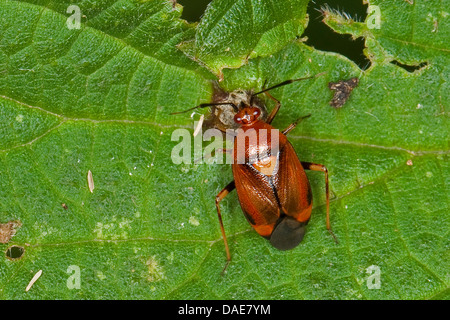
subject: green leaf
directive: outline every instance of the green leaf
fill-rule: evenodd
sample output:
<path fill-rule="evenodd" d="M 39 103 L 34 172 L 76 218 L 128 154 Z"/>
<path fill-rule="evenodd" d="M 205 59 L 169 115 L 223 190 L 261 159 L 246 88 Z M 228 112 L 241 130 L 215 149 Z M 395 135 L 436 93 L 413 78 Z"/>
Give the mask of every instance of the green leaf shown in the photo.
<path fill-rule="evenodd" d="M 442 2 L 369 2 L 379 7 L 381 29 L 373 28 L 369 15 L 364 24 L 329 11 L 324 21 L 337 31 L 364 37 L 372 65 L 365 72 L 340 54 L 318 51 L 296 40 L 306 24 L 306 1 L 213 1 L 199 24 L 191 25 L 180 19 L 181 7 L 169 1 L 20 1 L 0 0 L 0 239 L 10 239 L 0 249 L 0 299 L 434 299 L 449 299 L 449 202 L 448 119 L 449 91 L 448 6 Z M 271 93 L 283 104 L 273 126 L 283 129 L 302 115 L 312 114 L 288 135 L 301 160 L 327 165 L 330 175 L 332 227 L 340 243 L 336 244 L 325 229 L 324 176 L 318 172 L 307 172 L 313 189 L 314 208 L 303 243 L 291 251 L 279 251 L 254 232 L 242 214 L 235 191 L 220 203 L 232 256 L 226 275 L 220 275 L 226 259 L 214 201 L 215 195 L 233 178 L 229 165 L 173 164 L 169 155 L 177 142 L 170 139 L 175 128 L 192 128 L 190 115 L 168 115 L 212 100 L 215 76 L 223 77 L 220 86 L 228 90 L 257 88 L 327 71 L 322 76 L 275 89 Z M 328 105 L 333 95 L 327 83 L 356 76 L 361 80 L 340 110 Z M 68 6 L 77 5 L 82 12 L 81 29 L 67 28 Z M 8 258 L 12 244 L 24 248 L 22 257 Z M 372 289 L 373 271 L 379 270 L 380 289 Z M 43 273 L 28 292 L 24 290 L 39 269 Z M 95 188 L 90 192 L 87 175 L 91 170 Z M 406 71 L 404 65 L 412 66 L 415 71 Z"/>
<path fill-rule="evenodd" d="M 223 68 L 237 68 L 243 65 L 250 59 L 260 56 L 267 56 L 279 50 L 294 39 L 302 34 L 307 23 L 306 9 L 308 0 L 268 0 L 264 1 L 252 0 L 223 0 L 221 1 L 213 1 L 208 7 L 201 21 L 196 29 L 195 39 L 183 43 L 179 46 L 190 57 L 206 66 L 220 78 L 222 78 L 221 72 Z"/>

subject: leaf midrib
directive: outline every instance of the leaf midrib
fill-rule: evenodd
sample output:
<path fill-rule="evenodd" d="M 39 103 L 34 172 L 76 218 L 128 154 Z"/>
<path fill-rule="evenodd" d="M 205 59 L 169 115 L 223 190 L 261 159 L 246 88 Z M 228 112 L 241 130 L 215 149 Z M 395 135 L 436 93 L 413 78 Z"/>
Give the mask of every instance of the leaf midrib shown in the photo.
<path fill-rule="evenodd" d="M 5 149 L 0 150 L 0 152 L 6 152 L 12 149 L 28 145 L 38 140 L 57 128 L 70 121 L 77 122 L 106 123 L 118 123 L 127 124 L 146 125 L 163 129 L 173 128 L 174 129 L 181 128 L 188 129 L 192 129 L 192 127 L 188 125 L 174 124 L 162 124 L 157 122 L 141 120 L 117 119 L 96 119 L 88 118 L 68 117 L 45 109 L 41 107 L 33 106 L 4 95 L 0 95 L 0 98 L 11 101 L 25 107 L 38 110 L 42 112 L 58 118 L 62 121 L 50 128 L 42 135 L 22 144 Z M 338 145 L 347 145 L 359 147 L 379 149 L 405 152 L 413 156 L 434 155 L 442 155 L 449 154 L 450 150 L 412 150 L 405 148 L 394 146 L 387 146 L 354 141 L 348 141 L 340 139 L 317 138 L 313 136 L 297 135 L 290 134 L 288 138 L 295 139 L 306 140 L 333 144 Z"/>

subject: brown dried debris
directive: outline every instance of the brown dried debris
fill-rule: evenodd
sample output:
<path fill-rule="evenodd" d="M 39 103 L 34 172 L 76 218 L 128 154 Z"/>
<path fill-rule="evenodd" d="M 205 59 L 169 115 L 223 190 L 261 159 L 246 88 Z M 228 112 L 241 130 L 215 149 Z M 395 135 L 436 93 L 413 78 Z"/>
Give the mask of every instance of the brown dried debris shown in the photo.
<path fill-rule="evenodd" d="M 22 226 L 22 223 L 18 220 L 14 221 L 10 221 L 4 224 L 0 224 L 0 243 L 4 244 L 9 242 L 10 240 L 15 234 L 18 228 Z"/>
<path fill-rule="evenodd" d="M 348 99 L 353 89 L 357 87 L 359 80 L 357 77 L 346 80 L 341 80 L 337 82 L 329 82 L 328 86 L 330 90 L 335 90 L 333 98 L 330 102 L 330 105 L 335 108 L 341 108 L 345 103 Z"/>

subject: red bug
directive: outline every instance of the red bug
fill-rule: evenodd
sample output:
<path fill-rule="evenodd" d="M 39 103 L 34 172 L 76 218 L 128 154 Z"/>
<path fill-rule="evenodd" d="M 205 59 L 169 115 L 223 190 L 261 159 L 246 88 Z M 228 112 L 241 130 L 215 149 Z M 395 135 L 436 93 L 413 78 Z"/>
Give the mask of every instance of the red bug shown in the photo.
<path fill-rule="evenodd" d="M 302 240 L 312 211 L 312 192 L 305 170 L 321 171 L 325 173 L 326 201 L 326 228 L 337 242 L 336 238 L 331 230 L 330 219 L 328 171 L 324 165 L 307 162 L 301 162 L 286 136 L 299 122 L 310 115 L 300 118 L 282 131 L 274 130 L 271 124 L 281 106 L 280 102 L 268 93 L 269 90 L 300 80 L 310 79 L 317 76 L 289 80 L 255 93 L 249 93 L 250 99 L 241 101 L 237 104 L 231 102 L 211 103 L 202 104 L 192 109 L 227 104 L 232 105 L 235 111 L 234 121 L 239 124 L 241 129 L 235 137 L 233 156 L 234 161 L 232 165 L 234 180 L 216 195 L 216 206 L 227 257 L 227 266 L 231 258 L 220 209 L 220 203 L 232 190 L 236 189 L 241 207 L 247 219 L 252 226 L 260 235 L 269 240 L 274 247 L 280 250 L 287 250 L 295 248 Z M 263 92 L 277 104 L 265 120 L 260 119 L 261 112 L 259 106 L 253 104 L 255 96 Z M 239 161 L 238 139 L 245 139 L 245 161 Z M 254 130 L 258 139 L 251 141 L 241 137 L 249 130 Z M 278 141 L 278 148 L 274 151 L 271 142 L 275 137 Z M 265 130 L 266 139 L 259 139 Z"/>

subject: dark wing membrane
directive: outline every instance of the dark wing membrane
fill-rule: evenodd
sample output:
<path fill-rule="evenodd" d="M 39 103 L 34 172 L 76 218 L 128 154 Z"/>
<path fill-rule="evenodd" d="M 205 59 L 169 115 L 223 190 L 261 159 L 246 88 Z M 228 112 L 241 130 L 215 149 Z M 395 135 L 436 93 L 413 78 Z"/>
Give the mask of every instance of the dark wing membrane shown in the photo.
<path fill-rule="evenodd" d="M 236 188 L 241 206 L 244 213 L 251 224 L 256 225 L 265 225 L 274 224 L 277 220 L 279 216 L 279 208 L 273 189 L 266 176 L 262 174 L 252 166 L 247 164 L 235 164 L 233 167 L 233 172 Z"/>
<path fill-rule="evenodd" d="M 287 140 L 287 142 L 280 151 L 279 158 L 280 165 L 272 180 L 279 198 L 280 203 L 286 214 L 293 217 L 302 222 L 308 220 L 312 203 L 312 198 L 310 186 L 305 172 L 291 144 Z"/>

